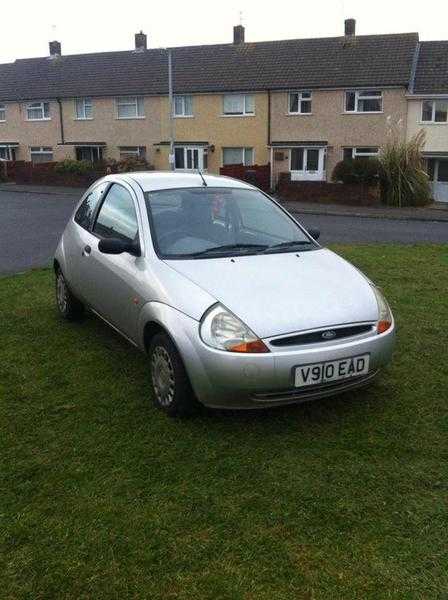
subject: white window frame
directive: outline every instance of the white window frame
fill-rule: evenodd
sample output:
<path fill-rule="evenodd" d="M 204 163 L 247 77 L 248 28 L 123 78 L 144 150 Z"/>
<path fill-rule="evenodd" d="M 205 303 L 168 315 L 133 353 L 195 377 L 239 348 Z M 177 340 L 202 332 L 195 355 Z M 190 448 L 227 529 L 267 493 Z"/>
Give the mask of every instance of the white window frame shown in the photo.
<path fill-rule="evenodd" d="M 288 92 L 287 99 L 288 105 L 287 107 L 289 115 L 312 115 L 312 92 L 308 90 L 301 91 L 292 91 Z M 291 101 L 291 96 L 296 95 L 298 96 L 298 111 L 290 111 Z M 311 112 L 302 112 L 302 102 L 311 102 Z M 303 97 L 303 94 L 309 94 L 309 97 Z"/>
<path fill-rule="evenodd" d="M 194 117 L 193 102 L 193 96 L 189 94 L 183 95 L 175 95 L 173 105 L 173 114 L 175 118 L 190 118 Z M 186 99 L 187 97 L 191 99 L 191 113 L 186 113 Z M 182 109 L 180 113 L 176 113 L 176 101 L 181 100 Z"/>
<path fill-rule="evenodd" d="M 14 160 L 14 154 L 16 147 L 14 146 L 9 145 L 5 144 L 0 144 L 0 148 L 3 152 L 4 156 L 3 160 L 10 161 Z"/>
<path fill-rule="evenodd" d="M 242 93 L 240 94 L 223 94 L 222 99 L 222 117 L 246 117 L 255 116 L 255 95 L 251 93 Z M 243 112 L 225 113 L 225 98 L 228 97 L 239 97 L 243 98 Z M 252 97 L 253 111 L 247 110 L 247 98 Z"/>
<path fill-rule="evenodd" d="M 443 121 L 435 121 L 436 105 L 437 102 L 446 102 L 448 105 L 448 98 L 446 99 L 426 99 L 422 100 L 421 104 L 420 117 L 420 123 L 424 124 L 443 125 L 448 125 L 448 110 L 447 113 L 447 120 Z M 423 120 L 423 107 L 425 102 L 431 102 L 432 106 L 432 115 L 431 120 Z"/>
<path fill-rule="evenodd" d="M 344 112 L 348 114 L 380 114 L 384 112 L 383 101 L 384 103 L 383 91 L 378 89 L 368 88 L 370 89 L 354 90 L 345 90 L 344 97 Z M 359 110 L 359 100 L 380 100 L 381 104 L 381 109 L 377 111 L 365 111 Z M 347 96 L 350 92 L 355 94 L 355 105 L 353 110 L 347 110 Z M 379 94 L 372 94 L 372 92 L 379 92 Z M 367 92 L 371 92 L 371 95 L 367 95 Z M 361 96 L 360 94 L 365 94 Z"/>
<path fill-rule="evenodd" d="M 91 98 L 75 98 L 74 100 L 75 120 L 93 120 L 93 102 Z M 80 103 L 81 109 L 81 116 L 79 116 L 78 111 L 78 103 Z M 87 114 L 86 108 L 90 109 L 90 116 L 86 116 Z"/>
<path fill-rule="evenodd" d="M 52 155 L 52 159 L 47 162 L 53 162 L 54 156 L 53 149 L 54 148 L 45 146 L 46 147 L 31 147 L 29 148 L 30 154 L 30 159 L 32 163 L 33 161 L 33 155 L 51 154 Z"/>
<path fill-rule="evenodd" d="M 289 160 L 288 162 L 290 175 L 292 181 L 297 180 L 326 181 L 326 148 L 319 146 L 298 146 L 289 150 Z M 303 149 L 303 170 L 292 170 L 292 155 L 295 149 Z M 309 150 L 318 150 L 318 166 L 317 170 L 307 170 L 308 154 Z"/>
<path fill-rule="evenodd" d="M 6 122 L 6 104 L 4 103 L 0 103 L 0 122 Z M 3 112 L 3 117 L 2 115 Z"/>
<path fill-rule="evenodd" d="M 361 146 L 355 147 L 348 146 L 344 147 L 342 151 L 342 156 L 344 160 L 344 151 L 348 149 L 351 149 L 352 153 L 352 159 L 357 158 L 379 157 L 378 156 L 380 151 L 379 147 Z M 376 152 L 359 152 L 357 151 L 361 148 L 376 148 Z"/>
<path fill-rule="evenodd" d="M 238 163 L 231 163 L 234 164 L 240 164 L 244 166 L 250 167 L 255 165 L 255 151 L 253 147 L 233 147 L 228 146 L 222 148 L 222 158 L 221 162 L 223 167 L 227 166 L 224 161 L 224 154 L 225 150 L 241 151 L 241 156 L 242 160 Z M 252 153 L 252 159 L 251 163 L 246 163 L 246 152 L 249 151 Z"/>
<path fill-rule="evenodd" d="M 46 101 L 40 101 L 35 102 L 31 102 L 26 104 L 26 121 L 46 121 L 51 120 L 50 111 L 50 102 Z M 29 117 L 29 110 L 41 110 L 42 117 L 34 118 Z M 48 116 L 44 116 L 46 112 Z M 44 108 L 47 107 L 47 110 Z"/>
<path fill-rule="evenodd" d="M 120 146 L 119 149 L 120 161 L 130 157 L 141 158 L 145 158 L 145 153 L 146 155 L 145 149 L 141 146 Z"/>
<path fill-rule="evenodd" d="M 117 97 L 115 101 L 116 101 L 116 118 L 120 120 L 141 119 L 145 119 L 144 108 L 144 97 L 140 96 L 124 96 L 122 97 Z M 120 116 L 120 111 L 119 113 L 120 106 L 135 106 L 135 115 L 131 116 Z M 139 106 L 140 105 L 141 112 L 139 115 Z"/>

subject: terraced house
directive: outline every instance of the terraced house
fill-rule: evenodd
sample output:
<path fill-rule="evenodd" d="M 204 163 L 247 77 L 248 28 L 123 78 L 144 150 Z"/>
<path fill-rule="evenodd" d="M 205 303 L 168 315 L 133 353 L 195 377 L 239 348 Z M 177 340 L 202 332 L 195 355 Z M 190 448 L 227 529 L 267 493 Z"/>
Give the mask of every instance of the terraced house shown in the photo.
<path fill-rule="evenodd" d="M 174 164 L 176 170 L 202 169 L 217 173 L 224 164 L 271 164 L 271 181 L 274 186 L 281 172 L 290 173 L 292 179 L 318 181 L 328 180 L 336 163 L 346 156 L 375 156 L 387 138 L 389 123 L 402 120 L 402 136 L 407 136 L 411 118 L 407 115 L 414 102 L 411 87 L 415 79 L 414 93 L 424 93 L 425 72 L 432 67 L 425 42 L 420 45 L 417 33 L 361 36 L 356 35 L 354 19 L 347 19 L 343 37 L 247 43 L 242 25 L 234 28 L 233 43 L 173 48 L 174 119 L 169 118 L 167 49 L 148 49 L 146 35 L 141 32 L 135 35 L 135 50 L 64 56 L 59 42 L 51 42 L 49 57 L 19 60 L 0 66 L 0 158 L 39 162 L 72 158 L 92 160 L 144 156 L 157 169 L 169 169 L 169 139 L 173 128 L 175 141 Z M 447 63 L 446 46 L 440 51 Z"/>
<path fill-rule="evenodd" d="M 426 132 L 424 155 L 427 160 L 429 174 L 432 182 L 434 200 L 448 202 L 448 41 L 429 41 L 418 44 L 416 67 L 414 76 L 411 82 L 410 91 L 407 98 L 408 102 L 407 121 L 407 135 L 409 139 L 422 128 Z"/>

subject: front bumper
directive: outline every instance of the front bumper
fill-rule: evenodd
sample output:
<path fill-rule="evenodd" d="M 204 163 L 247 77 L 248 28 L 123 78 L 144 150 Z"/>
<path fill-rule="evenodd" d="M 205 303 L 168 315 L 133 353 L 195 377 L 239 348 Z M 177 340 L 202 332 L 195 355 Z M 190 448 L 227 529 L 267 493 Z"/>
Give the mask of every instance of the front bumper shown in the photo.
<path fill-rule="evenodd" d="M 395 332 L 394 323 L 388 331 L 380 335 L 372 334 L 338 341 L 304 345 L 300 347 L 288 348 L 274 348 L 270 346 L 271 352 L 264 354 L 246 354 L 228 353 L 208 347 L 200 340 L 196 323 L 189 319 L 188 331 L 184 330 L 188 339 L 187 347 L 179 346 L 189 377 L 198 400 L 205 405 L 215 408 L 250 409 L 296 403 L 337 394 L 370 384 L 382 367 L 388 364 L 391 358 L 394 344 Z M 296 366 L 342 359 L 368 353 L 370 356 L 369 373 L 363 376 L 345 379 L 330 383 L 300 388 L 294 388 L 294 374 Z"/>

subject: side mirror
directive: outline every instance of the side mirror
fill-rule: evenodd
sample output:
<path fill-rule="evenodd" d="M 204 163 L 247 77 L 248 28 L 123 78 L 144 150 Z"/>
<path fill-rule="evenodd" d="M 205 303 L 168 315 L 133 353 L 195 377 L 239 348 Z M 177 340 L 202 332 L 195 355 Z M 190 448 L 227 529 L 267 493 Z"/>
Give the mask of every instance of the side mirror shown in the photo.
<path fill-rule="evenodd" d="M 128 242 L 118 238 L 106 238 L 100 240 L 98 244 L 99 251 L 105 254 L 120 254 L 126 252 L 132 255 L 137 256 L 141 256 L 141 251 L 138 242 Z"/>
<path fill-rule="evenodd" d="M 307 229 L 308 234 L 315 240 L 319 239 L 320 235 L 320 231 L 319 229 L 311 228 L 309 229 Z"/>

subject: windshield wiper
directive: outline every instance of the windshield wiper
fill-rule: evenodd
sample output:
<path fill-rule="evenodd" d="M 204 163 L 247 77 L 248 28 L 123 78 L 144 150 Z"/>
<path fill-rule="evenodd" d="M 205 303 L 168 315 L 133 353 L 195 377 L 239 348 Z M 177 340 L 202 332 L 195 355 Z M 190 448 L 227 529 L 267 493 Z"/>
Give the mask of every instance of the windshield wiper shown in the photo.
<path fill-rule="evenodd" d="M 307 240 L 290 240 L 273 245 L 269 246 L 265 249 L 264 253 L 270 253 L 268 252 L 284 249 L 295 248 L 299 246 L 303 246 L 314 245 L 314 242 Z"/>
<path fill-rule="evenodd" d="M 242 243 L 240 244 L 230 244 L 212 247 L 204 250 L 184 255 L 190 257 L 194 258 L 211 254 L 216 253 L 226 252 L 230 250 L 266 250 L 269 246 L 265 244 L 256 244 Z"/>

